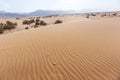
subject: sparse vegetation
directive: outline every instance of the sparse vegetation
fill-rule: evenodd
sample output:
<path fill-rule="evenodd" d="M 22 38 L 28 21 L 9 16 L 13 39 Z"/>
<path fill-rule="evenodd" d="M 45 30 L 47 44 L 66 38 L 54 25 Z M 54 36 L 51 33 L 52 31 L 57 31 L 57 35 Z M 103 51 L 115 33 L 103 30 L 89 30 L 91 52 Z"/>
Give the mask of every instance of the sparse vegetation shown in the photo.
<path fill-rule="evenodd" d="M 35 28 L 39 27 L 40 21 L 37 17 L 35 24 L 34 28 L 35 26 Z"/>
<path fill-rule="evenodd" d="M 0 26 L 0 34 L 4 32 L 3 23 L 1 23 Z"/>
<path fill-rule="evenodd" d="M 29 27 L 25 27 L 26 30 L 30 28 Z"/>
<path fill-rule="evenodd" d="M 16 18 L 16 20 L 20 20 L 20 18 Z"/>
<path fill-rule="evenodd" d="M 102 14 L 101 17 L 108 16 L 106 14 Z"/>
<path fill-rule="evenodd" d="M 87 14 L 86 18 L 90 18 L 88 17 L 91 15 Z"/>
<path fill-rule="evenodd" d="M 27 20 L 25 20 L 24 19 L 23 24 L 29 24 Z"/>
<path fill-rule="evenodd" d="M 29 25 L 35 22 L 34 19 L 30 19 L 32 20 L 24 20 L 23 23 L 25 25 Z"/>
<path fill-rule="evenodd" d="M 36 28 L 40 26 L 35 24 L 34 28 Z"/>
<path fill-rule="evenodd" d="M 63 22 L 61 20 L 57 20 L 53 23 L 55 24 L 59 24 Z"/>
<path fill-rule="evenodd" d="M 116 13 L 111 14 L 114 16 L 115 16 L 118 14 Z"/>
<path fill-rule="evenodd" d="M 6 30 L 8 30 L 15 29 L 17 25 L 17 23 L 13 23 L 9 21 L 5 21 L 7 22 L 5 24 L 1 23 L 0 26 L 0 34 L 4 32 Z"/>
<path fill-rule="evenodd" d="M 86 18 L 89 18 L 89 15 L 87 15 Z"/>
<path fill-rule="evenodd" d="M 35 25 L 39 25 L 40 23 L 40 21 L 37 17 L 35 24 Z"/>
<path fill-rule="evenodd" d="M 35 28 L 38 27 L 40 26 L 38 25 L 45 26 L 48 24 L 42 20 L 41 22 L 37 17 L 35 24 L 34 28 L 35 26 Z"/>
<path fill-rule="evenodd" d="M 46 26 L 48 24 L 46 22 L 42 21 L 40 21 L 40 25 Z"/>
<path fill-rule="evenodd" d="M 7 30 L 5 29 L 10 30 L 16 28 L 17 24 L 18 23 L 13 23 L 9 21 L 6 21 L 6 24 L 4 24 L 4 29 Z"/>
<path fill-rule="evenodd" d="M 34 19 L 32 19 L 28 22 L 33 23 L 35 22 Z"/>

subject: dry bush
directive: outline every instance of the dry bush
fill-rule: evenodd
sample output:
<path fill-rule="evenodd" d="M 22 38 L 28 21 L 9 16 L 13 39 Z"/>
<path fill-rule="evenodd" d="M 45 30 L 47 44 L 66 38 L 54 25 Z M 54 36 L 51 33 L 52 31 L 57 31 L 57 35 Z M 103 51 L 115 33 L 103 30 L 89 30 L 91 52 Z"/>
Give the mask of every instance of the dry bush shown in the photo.
<path fill-rule="evenodd" d="M 20 18 L 16 18 L 16 20 L 20 20 Z"/>
<path fill-rule="evenodd" d="M 116 16 L 117 16 L 117 13 L 114 13 L 111 15 Z"/>
<path fill-rule="evenodd" d="M 40 21 L 40 25 L 45 26 L 47 25 L 47 23 L 43 21 Z"/>
<path fill-rule="evenodd" d="M 41 21 L 37 18 L 35 24 L 34 28 L 35 26 L 35 28 L 38 27 L 40 26 L 38 25 L 45 26 L 48 24 L 46 22 L 42 21 Z"/>
<path fill-rule="evenodd" d="M 29 25 L 35 22 L 34 19 L 30 19 L 32 20 L 24 20 L 23 23 L 25 25 Z"/>
<path fill-rule="evenodd" d="M 29 27 L 25 27 L 26 30 L 30 28 Z"/>
<path fill-rule="evenodd" d="M 87 15 L 86 18 L 89 18 L 91 16 L 89 14 L 85 14 Z"/>
<path fill-rule="evenodd" d="M 5 29 L 10 30 L 16 28 L 17 24 L 18 23 L 13 23 L 9 21 L 6 21 L 6 24 L 4 24 L 4 29 L 7 30 Z"/>
<path fill-rule="evenodd" d="M 101 17 L 108 16 L 106 14 L 102 14 Z"/>
<path fill-rule="evenodd" d="M 36 25 L 40 25 L 40 21 L 39 18 L 37 18 L 35 24 Z"/>
<path fill-rule="evenodd" d="M 4 32 L 6 30 L 8 30 L 15 29 L 17 25 L 17 23 L 9 22 L 11 21 L 6 21 L 6 23 L 5 24 L 1 23 L 0 26 L 0 34 Z"/>
<path fill-rule="evenodd" d="M 2 22 L 0 25 L 0 34 L 4 32 L 4 26 Z"/>
<path fill-rule="evenodd" d="M 57 20 L 53 23 L 55 24 L 59 24 L 63 22 L 61 20 Z"/>

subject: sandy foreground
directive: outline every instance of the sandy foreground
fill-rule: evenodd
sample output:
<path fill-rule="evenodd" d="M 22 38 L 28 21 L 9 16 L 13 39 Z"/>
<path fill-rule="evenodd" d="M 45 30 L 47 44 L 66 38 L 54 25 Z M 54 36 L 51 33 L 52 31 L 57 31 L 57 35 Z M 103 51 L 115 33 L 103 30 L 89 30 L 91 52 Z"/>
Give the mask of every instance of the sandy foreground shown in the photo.
<path fill-rule="evenodd" d="M 89 19 L 77 18 L 76 16 L 76 19 L 60 24 L 55 25 L 51 25 L 34 29 L 27 30 L 11 33 L 10 34 L 0 35 L 0 80 L 120 80 L 120 17 L 107 18 Z"/>

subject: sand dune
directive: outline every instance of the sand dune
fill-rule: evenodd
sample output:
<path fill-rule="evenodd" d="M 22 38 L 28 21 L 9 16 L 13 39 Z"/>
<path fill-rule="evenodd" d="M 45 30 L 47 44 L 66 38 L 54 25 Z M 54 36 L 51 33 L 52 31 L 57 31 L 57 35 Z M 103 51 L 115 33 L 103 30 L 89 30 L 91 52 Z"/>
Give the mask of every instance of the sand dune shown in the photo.
<path fill-rule="evenodd" d="M 38 28 L 25 31 L 16 32 L 0 36 L 0 80 L 120 80 L 120 18 L 108 18 L 104 19 L 96 19 L 98 20 L 90 19 L 83 19 L 85 20 L 78 19 L 68 22 L 64 22 L 66 23 L 56 25 L 52 25 L 45 27 Z"/>

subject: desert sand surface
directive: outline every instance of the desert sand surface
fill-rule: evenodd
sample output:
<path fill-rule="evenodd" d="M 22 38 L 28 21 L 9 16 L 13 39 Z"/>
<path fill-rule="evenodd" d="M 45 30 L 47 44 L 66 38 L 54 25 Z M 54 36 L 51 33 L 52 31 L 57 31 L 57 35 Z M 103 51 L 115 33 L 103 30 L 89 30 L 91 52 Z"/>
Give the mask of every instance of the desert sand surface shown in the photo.
<path fill-rule="evenodd" d="M 66 19 L 62 24 L 50 25 L 43 27 L 35 28 L 7 34 L 3 35 L 0 35 L 0 80 L 120 80 L 120 17 L 112 17 L 102 18 L 98 16 L 98 17 L 89 19 L 81 17 L 71 17 Z"/>

